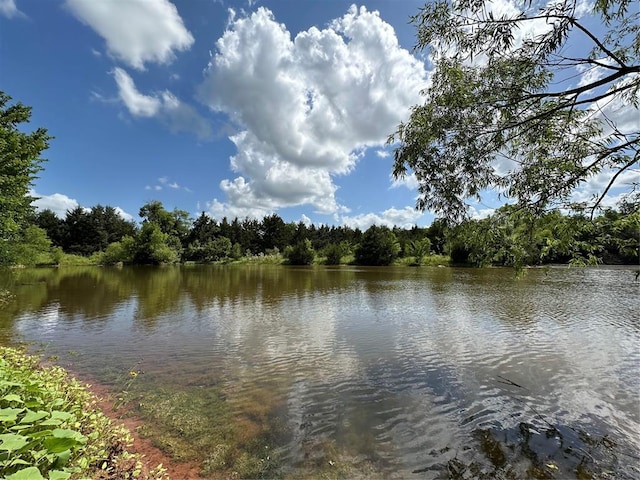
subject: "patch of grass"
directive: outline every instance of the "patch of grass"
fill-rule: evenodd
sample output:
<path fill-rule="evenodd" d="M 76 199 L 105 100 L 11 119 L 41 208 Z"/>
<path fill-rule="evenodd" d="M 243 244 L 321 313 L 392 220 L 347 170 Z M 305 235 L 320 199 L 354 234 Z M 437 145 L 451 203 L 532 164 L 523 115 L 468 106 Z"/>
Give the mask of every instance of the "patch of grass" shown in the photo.
<path fill-rule="evenodd" d="M 69 254 L 65 253 L 60 256 L 59 260 L 58 265 L 63 266 L 82 266 L 97 265 L 101 262 L 101 258 L 99 254 L 95 254 L 90 257 L 86 257 L 81 255 Z"/>
<path fill-rule="evenodd" d="M 127 452 L 127 448 L 133 443 L 130 434 L 124 427 L 114 425 L 96 406 L 96 400 L 83 385 L 68 376 L 65 370 L 59 367 L 41 367 L 37 357 L 27 355 L 21 350 L 0 346 L 0 471 L 6 480 L 63 480 L 71 478 L 87 478 L 107 480 L 124 479 L 165 479 L 164 469 L 160 468 L 152 472 L 145 472 L 138 456 Z"/>
<path fill-rule="evenodd" d="M 259 254 L 240 257 L 239 259 L 227 261 L 223 261 L 222 263 L 233 264 L 257 264 L 278 265 L 283 264 L 285 260 L 283 256 L 279 253 L 266 255 L 266 254 L 261 253 Z"/>
<path fill-rule="evenodd" d="M 451 266 L 451 258 L 446 255 L 439 255 L 435 254 L 433 255 L 428 255 L 423 257 L 422 260 L 421 265 L 426 266 Z"/>
<path fill-rule="evenodd" d="M 403 257 L 395 260 L 393 264 L 399 266 L 451 266 L 451 261 L 450 256 L 433 254 L 434 255 L 426 255 L 421 258 L 420 262 L 417 262 L 415 257 L 411 256 Z"/>

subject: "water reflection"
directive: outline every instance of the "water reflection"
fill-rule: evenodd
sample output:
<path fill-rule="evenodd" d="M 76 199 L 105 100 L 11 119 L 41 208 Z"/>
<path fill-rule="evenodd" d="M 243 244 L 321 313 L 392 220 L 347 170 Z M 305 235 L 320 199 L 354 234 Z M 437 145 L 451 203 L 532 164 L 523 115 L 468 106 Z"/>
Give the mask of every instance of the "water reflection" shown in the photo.
<path fill-rule="evenodd" d="M 0 338 L 4 343 L 22 340 L 39 342 L 78 368 L 113 383 L 134 365 L 147 373 L 142 386 L 151 392 L 159 384 L 178 399 L 186 392 L 215 390 L 224 400 L 237 424 L 278 445 L 285 474 L 313 477 L 330 466 L 346 476 L 440 478 L 464 478 L 501 475 L 505 478 L 585 476 L 611 470 L 618 479 L 637 476 L 631 459 L 640 446 L 640 407 L 638 286 L 629 270 L 575 269 L 533 270 L 516 280 L 511 271 L 434 268 L 291 268 L 275 266 L 191 266 L 159 268 L 94 268 L 25 270 L 0 273 L 0 279 L 17 297 L 0 315 Z M 219 465 L 219 447 L 198 443 L 207 465 Z M 199 432 L 200 443 L 208 437 Z"/>

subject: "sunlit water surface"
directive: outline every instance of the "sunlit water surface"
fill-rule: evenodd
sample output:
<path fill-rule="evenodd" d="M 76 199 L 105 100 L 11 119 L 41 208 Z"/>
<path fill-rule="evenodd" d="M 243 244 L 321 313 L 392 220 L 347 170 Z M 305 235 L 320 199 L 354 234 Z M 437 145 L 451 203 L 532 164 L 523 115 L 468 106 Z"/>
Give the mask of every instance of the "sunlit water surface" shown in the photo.
<path fill-rule="evenodd" d="M 15 300 L 0 313 L 0 342 L 7 344 L 20 341 L 35 342 L 48 355 L 58 355 L 60 364 L 109 383 L 114 374 L 140 371 L 157 383 L 187 390 L 215 385 L 223 390 L 231 407 L 240 410 L 246 402 L 263 401 L 286 428 L 278 440 L 283 472 L 290 475 L 329 462 L 348 462 L 361 475 L 394 478 L 450 478 L 509 472 L 513 476 L 573 478 L 585 472 L 618 478 L 640 477 L 640 317 L 639 285 L 631 269 L 606 268 L 530 270 L 518 279 L 511 270 L 436 268 L 299 268 L 276 266 L 37 269 L 1 273 L 2 284 L 15 294 Z"/>

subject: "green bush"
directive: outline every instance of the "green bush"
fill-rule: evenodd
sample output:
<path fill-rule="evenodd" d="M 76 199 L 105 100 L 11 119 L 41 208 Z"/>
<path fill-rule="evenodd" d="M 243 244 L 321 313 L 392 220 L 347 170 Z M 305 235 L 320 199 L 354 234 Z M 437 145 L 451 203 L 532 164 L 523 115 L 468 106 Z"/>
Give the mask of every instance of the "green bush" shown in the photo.
<path fill-rule="evenodd" d="M 431 242 L 429 238 L 425 238 L 421 240 L 412 241 L 408 244 L 407 249 L 407 254 L 414 257 L 414 263 L 417 265 L 422 265 L 424 257 L 429 255 L 431 247 Z"/>
<path fill-rule="evenodd" d="M 12 245 L 11 251 L 11 255 L 15 264 L 32 266 L 35 265 L 49 264 L 53 263 L 53 256 L 51 253 L 51 241 L 47 236 L 46 231 L 36 226 L 30 225 L 20 235 L 18 241 Z"/>
<path fill-rule="evenodd" d="M 309 239 L 305 239 L 292 246 L 290 246 L 285 249 L 284 255 L 290 265 L 308 265 L 312 264 L 315 258 L 315 252 Z"/>
<path fill-rule="evenodd" d="M 325 265 L 337 265 L 341 264 L 342 258 L 349 253 L 349 248 L 345 241 L 340 243 L 332 243 L 326 246 L 323 252 L 326 258 Z"/>
<path fill-rule="evenodd" d="M 380 227 L 373 225 L 364 233 L 360 243 L 355 252 L 355 260 L 358 265 L 370 265 L 374 266 L 383 265 L 390 265 L 397 257 L 401 249 L 396 237 L 394 233 L 387 227 Z"/>
<path fill-rule="evenodd" d="M 135 240 L 129 236 L 125 236 L 121 241 L 110 243 L 102 256 L 101 263 L 108 265 L 112 265 L 120 263 L 126 263 L 124 264 L 132 263 L 135 255 Z"/>
<path fill-rule="evenodd" d="M 100 478 L 120 478 L 124 479 L 165 478 L 163 471 L 157 469 L 155 477 L 142 476 L 142 466 L 137 456 L 127 453 L 126 448 L 133 442 L 129 432 L 123 427 L 114 426 L 108 418 L 94 406 L 96 401 L 77 380 L 68 378 L 67 373 L 60 367 L 40 368 L 38 359 L 11 348 L 0 347 L 0 470 L 5 480 L 65 480 L 71 478 L 97 478 L 99 471 Z"/>
<path fill-rule="evenodd" d="M 177 252 L 172 237 L 165 233 L 163 233 L 158 225 L 153 222 L 144 223 L 136 238 L 135 249 L 134 262 L 140 264 L 153 264 L 176 263 L 179 259 L 179 252 Z"/>

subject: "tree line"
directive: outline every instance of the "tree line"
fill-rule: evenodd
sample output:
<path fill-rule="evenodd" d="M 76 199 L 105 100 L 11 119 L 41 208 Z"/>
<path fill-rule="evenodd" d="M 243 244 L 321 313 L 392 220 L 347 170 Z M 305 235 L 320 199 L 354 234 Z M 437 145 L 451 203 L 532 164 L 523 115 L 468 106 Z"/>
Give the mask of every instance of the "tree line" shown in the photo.
<path fill-rule="evenodd" d="M 186 262 L 213 262 L 260 256 L 286 260 L 292 264 L 308 264 L 319 261 L 326 264 L 354 263 L 362 265 L 387 265 L 403 259 L 405 263 L 421 264 L 434 255 L 447 256 L 456 264 L 516 266 L 562 263 L 594 264 L 600 262 L 638 264 L 640 229 L 640 200 L 632 196 L 616 210 L 598 208 L 600 216 L 595 216 L 596 209 L 569 215 L 542 204 L 533 209 L 520 202 L 502 207 L 486 219 L 457 221 L 458 214 L 449 216 L 447 208 L 433 208 L 444 215 L 429 227 L 405 229 L 373 225 L 363 232 L 356 228 L 286 222 L 275 213 L 260 220 L 252 219 L 215 220 L 203 213 L 193 221 L 184 210 L 167 211 L 160 201 L 151 201 L 140 208 L 141 225 L 124 220 L 113 207 L 98 205 L 87 209 L 78 207 L 67 212 L 63 220 L 49 210 L 35 212 L 30 189 L 45 160 L 40 156 L 52 138 L 43 127 L 27 134 L 18 127 L 30 120 L 31 108 L 20 103 L 10 104 L 11 97 L 0 91 L 0 265 L 62 264 L 69 254 L 99 264 L 156 264 Z M 410 151 L 420 156 L 424 152 L 418 148 Z M 424 172 L 416 171 L 416 175 L 423 180 Z M 438 258 L 436 263 L 445 263 L 449 259 Z M 398 152 L 409 145 L 403 141 Z"/>
<path fill-rule="evenodd" d="M 609 209 L 594 219 L 585 214 L 565 215 L 556 210 L 538 216 L 512 205 L 503 206 L 487 218 L 451 225 L 443 219 L 437 219 L 428 227 L 399 228 L 374 225 L 363 231 L 357 228 L 286 222 L 276 213 L 260 219 L 214 219 L 203 212 L 194 220 L 182 209 L 167 210 L 160 201 L 152 201 L 139 208 L 140 224 L 123 219 L 113 207 L 100 205 L 90 208 L 78 207 L 68 211 L 64 219 L 58 218 L 50 209 L 35 213 L 15 251 L 17 263 L 58 263 L 63 254 L 88 256 L 94 264 L 159 264 L 185 262 L 210 263 L 260 257 L 284 260 L 295 265 L 352 263 L 362 265 L 387 265 L 397 262 L 418 265 L 429 262 L 429 257 L 437 256 L 438 262 L 482 266 L 492 265 L 517 267 L 558 263 L 595 264 L 599 263 L 638 264 L 640 241 L 640 213 L 636 205 L 622 204 L 619 209 Z"/>

